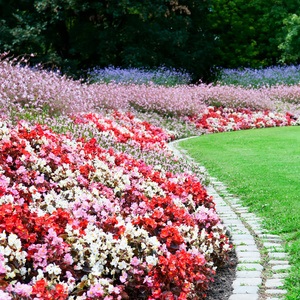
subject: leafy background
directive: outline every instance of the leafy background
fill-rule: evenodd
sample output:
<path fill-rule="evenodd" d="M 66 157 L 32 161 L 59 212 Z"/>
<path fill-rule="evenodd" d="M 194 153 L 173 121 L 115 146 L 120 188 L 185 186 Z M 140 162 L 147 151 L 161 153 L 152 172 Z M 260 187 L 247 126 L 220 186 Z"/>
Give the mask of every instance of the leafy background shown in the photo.
<path fill-rule="evenodd" d="M 269 1 L 257 0 L 216 0 L 212 1 L 206 0 L 147 0 L 137 1 L 121 0 L 92 1 L 76 0 L 35 0 L 12 0 L 6 1 L 0 0 L 0 52 L 9 51 L 14 55 L 35 54 L 35 58 L 31 59 L 32 64 L 42 62 L 48 67 L 56 67 L 69 74 L 79 77 L 83 75 L 82 70 L 98 66 L 102 68 L 112 65 L 122 67 L 146 67 L 153 68 L 163 65 L 175 68 L 183 68 L 193 75 L 193 80 L 211 81 L 217 67 L 231 68 L 244 67 L 264 67 L 282 63 L 299 63 L 299 6 L 297 0 L 273 0 Z"/>

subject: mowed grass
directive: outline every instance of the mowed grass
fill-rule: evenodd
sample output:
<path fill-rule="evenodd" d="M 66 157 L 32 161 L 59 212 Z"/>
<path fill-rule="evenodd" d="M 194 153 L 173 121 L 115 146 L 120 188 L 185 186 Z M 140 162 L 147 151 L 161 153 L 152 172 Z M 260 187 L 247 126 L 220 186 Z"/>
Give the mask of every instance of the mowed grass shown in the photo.
<path fill-rule="evenodd" d="M 179 147 L 188 150 L 188 154 L 208 169 L 209 173 L 225 183 L 230 187 L 230 191 L 240 197 L 246 205 L 250 207 L 252 212 L 263 218 L 265 228 L 275 234 L 279 234 L 286 242 L 286 248 L 290 255 L 290 262 L 293 266 L 289 278 L 285 281 L 289 292 L 287 299 L 300 299 L 300 127 L 294 127 L 270 128 L 213 134 L 180 142 Z"/>

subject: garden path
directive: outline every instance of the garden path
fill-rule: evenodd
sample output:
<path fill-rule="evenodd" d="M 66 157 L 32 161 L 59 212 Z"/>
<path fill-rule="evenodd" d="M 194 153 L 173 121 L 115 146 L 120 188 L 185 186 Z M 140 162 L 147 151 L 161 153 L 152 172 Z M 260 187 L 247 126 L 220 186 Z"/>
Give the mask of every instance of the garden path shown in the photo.
<path fill-rule="evenodd" d="M 210 176 L 204 166 L 201 166 L 202 171 L 209 179 L 211 183 L 207 187 L 207 191 L 209 195 L 213 196 L 216 206 L 216 210 L 227 229 L 228 234 L 231 236 L 238 261 L 236 272 L 236 277 L 232 284 L 232 293 L 227 300 L 274 300 L 283 299 L 288 292 L 283 288 L 284 283 L 284 279 L 290 267 L 287 253 L 284 252 L 283 243 L 279 236 L 270 234 L 264 229 L 262 223 L 263 221 L 254 214 L 249 212 L 249 208 L 242 205 L 241 200 L 228 192 L 225 184 Z M 191 157 L 185 155 L 186 151 L 177 145 L 181 140 L 176 140 L 168 144 L 169 149 L 173 151 L 174 155 L 178 157 L 183 157 L 188 160 L 193 161 Z"/>

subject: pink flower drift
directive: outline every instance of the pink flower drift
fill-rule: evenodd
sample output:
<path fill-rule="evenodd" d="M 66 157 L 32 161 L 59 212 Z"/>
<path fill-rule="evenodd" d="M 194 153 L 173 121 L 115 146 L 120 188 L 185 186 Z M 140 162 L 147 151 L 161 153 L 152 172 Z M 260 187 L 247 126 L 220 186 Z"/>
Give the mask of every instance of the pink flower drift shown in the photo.
<path fill-rule="evenodd" d="M 41 71 L 33 70 L 27 67 L 22 67 L 2 58 L 0 62 L 0 91 L 1 107 L 10 111 L 13 105 L 18 106 L 21 111 L 26 107 L 36 108 L 39 113 L 46 107 L 51 114 L 59 112 L 66 114 L 84 111 L 89 112 L 105 108 L 128 110 L 133 107 L 148 111 L 156 111 L 166 115 L 191 115 L 199 112 L 203 106 L 220 104 L 227 107 L 235 107 L 276 110 L 281 109 L 285 112 L 289 110 L 292 114 L 299 112 L 300 87 L 296 85 L 291 86 L 281 85 L 256 89 L 208 84 L 190 85 L 183 85 L 171 87 L 150 85 L 94 84 L 89 85 L 61 76 L 54 72 Z"/>

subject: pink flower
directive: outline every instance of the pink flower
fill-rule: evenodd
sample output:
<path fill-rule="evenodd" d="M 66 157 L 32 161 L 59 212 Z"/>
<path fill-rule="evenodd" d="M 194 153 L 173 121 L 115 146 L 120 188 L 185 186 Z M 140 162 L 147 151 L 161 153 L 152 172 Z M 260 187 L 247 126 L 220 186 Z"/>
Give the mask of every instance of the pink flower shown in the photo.
<path fill-rule="evenodd" d="M 151 277 L 147 276 L 146 276 L 143 282 L 144 283 L 148 286 L 151 287 L 153 286 L 153 279 Z"/>
<path fill-rule="evenodd" d="M 44 181 L 44 175 L 40 176 L 37 176 L 36 180 L 35 181 L 36 184 L 43 183 Z"/>
<path fill-rule="evenodd" d="M 0 299 L 3 300 L 12 300 L 12 297 L 8 296 L 10 295 L 6 293 L 1 290 L 0 291 Z"/>
<path fill-rule="evenodd" d="M 17 174 L 21 175 L 22 174 L 26 174 L 26 168 L 24 166 L 20 166 L 17 171 Z"/>
<path fill-rule="evenodd" d="M 26 284 L 22 284 L 18 282 L 15 286 L 14 291 L 16 293 L 20 295 L 25 297 L 29 297 L 31 294 L 32 290 L 32 286 Z"/>
<path fill-rule="evenodd" d="M 69 281 L 74 282 L 75 280 L 75 279 L 70 271 L 66 271 L 66 275 L 65 276 Z"/>
<path fill-rule="evenodd" d="M 7 270 L 4 268 L 4 264 L 3 266 L 1 260 L 0 262 L 0 274 L 6 274 Z M 0 259 L 2 255 L 3 254 L 1 254 Z"/>
<path fill-rule="evenodd" d="M 134 266 L 138 266 L 140 263 L 139 259 L 137 257 L 133 257 L 131 261 L 131 264 Z"/>
<path fill-rule="evenodd" d="M 125 283 L 128 276 L 126 272 L 123 272 L 122 276 L 120 276 L 120 281 L 123 283 Z"/>
<path fill-rule="evenodd" d="M 112 291 L 113 293 L 115 293 L 115 294 L 120 294 L 120 289 L 118 287 L 114 287 Z M 126 274 L 127 275 L 127 274 Z M 126 277 L 127 277 L 127 276 Z"/>
<path fill-rule="evenodd" d="M 90 290 L 87 292 L 87 296 L 90 297 L 94 298 L 95 297 L 102 297 L 104 293 L 104 291 L 101 285 L 101 284 L 98 283 L 93 286 L 91 286 Z"/>
<path fill-rule="evenodd" d="M 47 246 L 45 243 L 38 251 L 35 256 L 37 257 L 35 258 L 41 258 L 43 259 L 47 257 Z"/>
<path fill-rule="evenodd" d="M 67 254 L 65 254 L 64 258 L 64 262 L 67 264 L 72 265 L 74 261 L 72 257 L 68 252 Z"/>
<path fill-rule="evenodd" d="M 57 237 L 57 233 L 55 232 L 53 228 L 50 228 L 48 231 L 48 236 L 47 237 L 51 239 L 52 238 L 53 239 Z"/>

